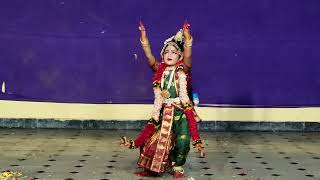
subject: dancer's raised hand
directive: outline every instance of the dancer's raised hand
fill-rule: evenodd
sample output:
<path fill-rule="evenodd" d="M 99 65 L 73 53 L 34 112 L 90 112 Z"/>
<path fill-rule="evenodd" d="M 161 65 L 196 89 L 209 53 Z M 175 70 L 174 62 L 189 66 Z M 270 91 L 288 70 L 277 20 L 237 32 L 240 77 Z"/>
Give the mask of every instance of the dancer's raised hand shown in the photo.
<path fill-rule="evenodd" d="M 186 19 L 183 25 L 183 33 L 186 39 L 187 40 L 191 39 L 190 29 L 190 25 L 188 21 Z"/>
<path fill-rule="evenodd" d="M 146 35 L 146 29 L 143 23 L 142 22 L 141 20 L 139 23 L 139 25 L 138 29 L 140 30 L 141 38 L 141 42 L 146 43 L 146 44 L 149 43 Z"/>

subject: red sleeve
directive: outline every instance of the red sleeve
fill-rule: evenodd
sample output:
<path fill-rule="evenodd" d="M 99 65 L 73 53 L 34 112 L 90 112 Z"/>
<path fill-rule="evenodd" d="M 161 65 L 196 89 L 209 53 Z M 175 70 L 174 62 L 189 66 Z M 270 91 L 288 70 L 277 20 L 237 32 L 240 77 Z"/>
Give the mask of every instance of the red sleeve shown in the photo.
<path fill-rule="evenodd" d="M 137 148 L 145 144 L 148 139 L 152 136 L 155 130 L 156 129 L 154 124 L 150 122 L 148 122 L 144 129 L 142 131 L 139 135 L 135 141 L 134 139 L 134 148 Z"/>
<path fill-rule="evenodd" d="M 194 117 L 194 113 L 192 108 L 186 108 L 185 112 L 189 125 L 189 129 L 191 136 L 193 142 L 199 140 L 201 140 L 200 137 L 198 130 L 197 122 L 196 121 Z"/>

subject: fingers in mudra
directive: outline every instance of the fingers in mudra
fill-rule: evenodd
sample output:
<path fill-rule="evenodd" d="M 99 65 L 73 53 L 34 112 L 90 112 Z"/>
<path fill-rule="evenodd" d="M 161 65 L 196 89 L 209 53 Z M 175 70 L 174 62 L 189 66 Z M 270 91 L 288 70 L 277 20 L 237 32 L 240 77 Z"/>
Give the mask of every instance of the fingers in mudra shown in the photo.
<path fill-rule="evenodd" d="M 128 143 L 129 145 L 129 143 L 126 137 L 124 136 L 122 136 L 120 140 L 120 145 L 124 145 L 125 147 Z"/>
<path fill-rule="evenodd" d="M 183 29 L 190 29 L 190 25 L 186 19 L 183 25 Z"/>
<path fill-rule="evenodd" d="M 139 26 L 139 30 L 141 31 L 145 31 L 145 28 L 142 22 L 143 21 L 140 21 Z"/>
<path fill-rule="evenodd" d="M 200 151 L 200 157 L 203 157 L 201 158 L 205 157 L 205 153 L 202 151 Z"/>

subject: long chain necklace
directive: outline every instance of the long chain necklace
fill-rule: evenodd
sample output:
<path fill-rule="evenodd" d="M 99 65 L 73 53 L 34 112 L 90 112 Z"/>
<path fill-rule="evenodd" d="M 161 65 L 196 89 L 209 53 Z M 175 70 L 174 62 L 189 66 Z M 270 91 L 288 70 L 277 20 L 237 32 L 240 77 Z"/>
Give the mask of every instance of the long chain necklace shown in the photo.
<path fill-rule="evenodd" d="M 168 81 L 167 87 L 168 88 L 164 89 L 164 82 L 165 80 L 164 75 L 166 71 L 162 74 L 161 85 L 161 90 L 162 88 L 161 95 L 164 99 L 168 99 L 170 97 L 170 93 L 169 90 L 171 86 L 173 80 L 174 74 L 174 70 L 172 70 L 170 74 L 169 83 Z"/>

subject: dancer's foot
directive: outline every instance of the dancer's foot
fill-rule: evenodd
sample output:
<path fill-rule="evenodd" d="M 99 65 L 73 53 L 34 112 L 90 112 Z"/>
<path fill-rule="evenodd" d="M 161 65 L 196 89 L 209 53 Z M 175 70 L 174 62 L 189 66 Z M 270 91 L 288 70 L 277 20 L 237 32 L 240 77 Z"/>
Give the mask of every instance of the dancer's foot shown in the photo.
<path fill-rule="evenodd" d="M 176 179 L 183 178 L 187 177 L 182 173 L 177 171 L 178 172 L 174 172 L 173 177 Z"/>
<path fill-rule="evenodd" d="M 173 166 L 173 172 L 174 170 L 173 177 L 176 179 L 181 178 L 185 178 L 184 171 L 184 169 L 180 166 Z"/>

